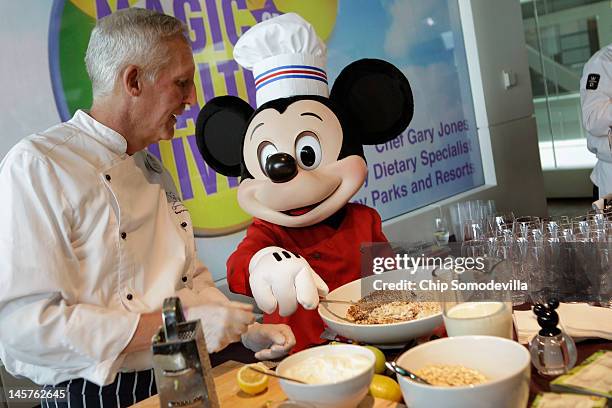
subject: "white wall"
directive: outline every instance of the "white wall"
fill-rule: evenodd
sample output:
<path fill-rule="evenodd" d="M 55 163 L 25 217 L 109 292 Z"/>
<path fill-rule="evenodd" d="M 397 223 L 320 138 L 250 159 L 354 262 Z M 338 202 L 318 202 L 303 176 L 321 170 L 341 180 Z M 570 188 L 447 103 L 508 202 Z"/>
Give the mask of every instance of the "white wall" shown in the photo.
<path fill-rule="evenodd" d="M 47 35 L 52 1 L 35 1 L 13 2 L 6 1 L 1 5 L 0 20 L 0 91 L 5 95 L 12 95 L 12 98 L 0 97 L 0 159 L 4 157 L 8 150 L 22 138 L 35 131 L 43 130 L 58 123 L 60 119 L 55 106 L 50 77 L 49 69 L 40 69 L 49 65 Z M 34 113 L 27 116 L 29 121 L 24 121 L 24 112 Z M 27 16 L 27 24 L 24 17 Z"/>

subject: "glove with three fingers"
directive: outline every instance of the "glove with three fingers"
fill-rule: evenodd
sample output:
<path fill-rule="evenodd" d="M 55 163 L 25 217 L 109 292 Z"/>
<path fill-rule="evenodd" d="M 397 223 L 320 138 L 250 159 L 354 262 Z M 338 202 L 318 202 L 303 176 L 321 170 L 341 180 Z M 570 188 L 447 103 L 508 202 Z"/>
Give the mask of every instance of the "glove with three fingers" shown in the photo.
<path fill-rule="evenodd" d="M 312 269 L 305 259 L 280 247 L 267 247 L 258 251 L 251 259 L 249 266 L 249 282 L 252 293 L 259 308 L 266 313 L 272 313 L 278 307 L 280 316 L 288 316 L 296 312 L 298 302 L 306 309 L 315 309 L 318 305 L 319 296 L 325 296 L 329 289 L 325 283 Z"/>

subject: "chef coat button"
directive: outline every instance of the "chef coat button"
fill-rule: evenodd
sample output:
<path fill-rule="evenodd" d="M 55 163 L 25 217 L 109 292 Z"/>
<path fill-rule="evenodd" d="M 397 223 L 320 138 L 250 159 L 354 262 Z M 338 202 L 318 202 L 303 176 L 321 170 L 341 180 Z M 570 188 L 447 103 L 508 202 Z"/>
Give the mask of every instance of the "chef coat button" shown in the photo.
<path fill-rule="evenodd" d="M 121 238 L 125 240 L 127 236 L 126 232 L 121 232 Z"/>
<path fill-rule="evenodd" d="M 188 279 L 187 276 L 183 276 L 182 279 L 183 282 L 187 282 Z"/>
<path fill-rule="evenodd" d="M 134 299 L 133 298 L 133 295 L 129 293 L 127 295 L 127 299 L 130 300 Z"/>
<path fill-rule="evenodd" d="M 105 175 L 106 180 L 110 182 L 111 180 L 111 176 L 108 174 Z"/>
<path fill-rule="evenodd" d="M 319 252 L 315 252 L 313 255 L 314 260 L 315 259 L 319 259 L 321 258 L 321 254 Z"/>
<path fill-rule="evenodd" d="M 183 221 L 184 222 L 180 222 L 182 223 L 180 224 L 182 228 L 186 228 L 187 226 L 187 222 Z"/>

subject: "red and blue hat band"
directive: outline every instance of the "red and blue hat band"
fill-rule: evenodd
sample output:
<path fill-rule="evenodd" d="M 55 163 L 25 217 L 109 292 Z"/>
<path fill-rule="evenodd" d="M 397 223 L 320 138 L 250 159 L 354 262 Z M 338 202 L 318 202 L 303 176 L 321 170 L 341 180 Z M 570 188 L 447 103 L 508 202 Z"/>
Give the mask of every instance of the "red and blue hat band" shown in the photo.
<path fill-rule="evenodd" d="M 327 85 L 327 76 L 324 70 L 315 66 L 303 65 L 285 65 L 287 66 L 282 66 L 271 69 L 260 74 L 255 77 L 255 82 L 256 90 L 258 90 L 270 83 L 283 79 L 310 79 L 323 82 Z"/>

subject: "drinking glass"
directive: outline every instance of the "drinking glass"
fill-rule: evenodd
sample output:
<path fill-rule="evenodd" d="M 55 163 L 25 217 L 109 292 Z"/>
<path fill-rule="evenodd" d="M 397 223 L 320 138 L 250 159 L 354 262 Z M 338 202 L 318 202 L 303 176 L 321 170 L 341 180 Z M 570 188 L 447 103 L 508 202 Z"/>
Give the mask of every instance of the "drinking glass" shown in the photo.
<path fill-rule="evenodd" d="M 464 221 L 463 228 L 463 241 L 477 240 L 482 239 L 484 235 L 482 226 L 481 221 L 470 219 Z"/>
<path fill-rule="evenodd" d="M 611 260 L 612 250 L 612 244 L 608 241 L 599 245 L 598 252 L 601 270 L 600 276 L 599 299 L 600 306 L 612 309 L 612 264 Z"/>
<path fill-rule="evenodd" d="M 595 213 L 591 211 L 587 214 L 587 215 L 589 223 L 591 227 L 591 229 L 594 229 L 601 230 L 605 228 L 605 224 L 606 220 L 605 215 L 602 213 Z"/>
<path fill-rule="evenodd" d="M 504 230 L 508 230 L 512 231 L 513 227 L 514 219 L 514 215 L 511 211 L 507 213 L 498 213 L 493 216 L 493 226 L 495 230 L 499 232 L 503 232 Z"/>
<path fill-rule="evenodd" d="M 595 296 L 600 306 L 608 308 L 612 308 L 612 258 L 612 242 L 609 241 L 605 231 L 593 231 L 591 240 L 592 244 L 596 249 L 596 259 L 589 271 L 593 274 L 596 281 L 597 296 Z"/>
<path fill-rule="evenodd" d="M 464 258 L 483 258 L 488 255 L 489 251 L 489 246 L 487 240 L 470 240 L 462 242 L 461 251 L 461 256 Z"/>
<path fill-rule="evenodd" d="M 486 284 L 489 280 L 497 281 L 496 277 L 504 276 L 504 274 L 493 273 L 494 269 L 503 264 L 507 265 L 506 261 L 493 258 L 486 258 L 486 268 L 482 270 L 474 269 L 466 270 L 460 273 L 456 270 L 450 270 L 441 269 L 435 271 L 434 275 L 437 279 L 450 285 L 455 280 L 462 290 L 448 290 L 440 294 L 443 313 L 443 318 L 448 336 L 477 335 L 486 335 L 502 337 L 512 339 L 512 305 L 508 290 L 488 290 L 480 287 L 460 286 L 464 284 Z"/>
<path fill-rule="evenodd" d="M 438 246 L 447 246 L 449 239 L 449 230 L 448 225 L 444 217 L 438 217 L 434 219 L 434 237 L 435 241 Z"/>
<path fill-rule="evenodd" d="M 524 217 L 517 217 L 514 222 L 514 232 L 515 236 L 523 237 L 527 238 L 530 230 L 535 229 L 540 229 L 540 220 L 538 217 L 526 216 Z"/>
<path fill-rule="evenodd" d="M 443 317 L 448 337 L 468 335 L 485 335 L 501 337 L 512 339 L 512 302 L 490 301 L 471 301 L 466 299 L 455 302 L 443 302 Z"/>
<path fill-rule="evenodd" d="M 487 200 L 485 203 L 486 208 L 487 212 L 487 215 L 491 216 L 495 214 L 496 212 L 496 205 L 494 200 Z"/>
<path fill-rule="evenodd" d="M 550 275 L 546 275 L 548 271 L 546 267 L 545 249 L 546 245 L 542 242 L 528 242 L 524 244 L 518 243 L 517 246 L 519 250 L 519 260 L 520 278 L 527 282 L 529 286 L 529 297 L 532 303 L 545 302 L 550 294 Z"/>
<path fill-rule="evenodd" d="M 541 231 L 544 239 L 552 240 L 557 241 L 560 239 L 561 225 L 562 225 L 558 220 L 548 219 L 550 220 L 543 221 L 541 225 Z"/>

